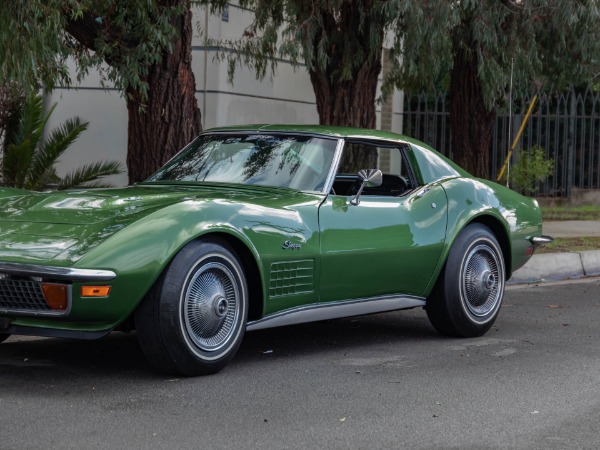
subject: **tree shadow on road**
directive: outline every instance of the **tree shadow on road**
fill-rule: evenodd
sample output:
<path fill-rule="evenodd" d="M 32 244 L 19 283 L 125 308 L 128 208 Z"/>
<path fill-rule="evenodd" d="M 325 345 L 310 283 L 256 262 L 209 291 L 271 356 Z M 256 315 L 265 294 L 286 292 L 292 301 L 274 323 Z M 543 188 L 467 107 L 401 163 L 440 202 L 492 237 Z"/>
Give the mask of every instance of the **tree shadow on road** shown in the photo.
<path fill-rule="evenodd" d="M 331 355 L 340 355 L 365 349 L 372 351 L 391 349 L 401 352 L 403 347 L 412 345 L 417 341 L 430 341 L 441 338 L 430 325 L 424 312 L 420 310 L 402 311 L 311 323 L 251 332 L 247 333 L 244 341 L 234 361 L 235 366 L 255 363 L 260 363 L 266 359 L 276 359 L 280 357 L 286 357 L 293 360 L 295 356 L 305 357 Z"/>
<path fill-rule="evenodd" d="M 13 336 L 0 345 L 0 379 L 5 386 L 36 383 L 65 384 L 78 380 L 104 378 L 108 382 L 116 380 L 123 382 L 129 380 L 164 380 L 170 376 L 155 372 L 146 361 L 138 344 L 135 332 L 127 334 L 116 332 L 100 340 L 88 341 L 51 338 L 37 338 Z M 241 370 L 247 375 L 249 367 L 268 363 L 267 357 L 272 360 L 284 356 L 291 360 L 296 356 L 317 358 L 329 353 L 347 352 L 366 347 L 375 348 L 392 345 L 397 349 L 420 340 L 430 341 L 440 338 L 429 324 L 423 311 L 411 310 L 291 326 L 247 333 L 240 349 L 230 366 L 226 370 Z"/>

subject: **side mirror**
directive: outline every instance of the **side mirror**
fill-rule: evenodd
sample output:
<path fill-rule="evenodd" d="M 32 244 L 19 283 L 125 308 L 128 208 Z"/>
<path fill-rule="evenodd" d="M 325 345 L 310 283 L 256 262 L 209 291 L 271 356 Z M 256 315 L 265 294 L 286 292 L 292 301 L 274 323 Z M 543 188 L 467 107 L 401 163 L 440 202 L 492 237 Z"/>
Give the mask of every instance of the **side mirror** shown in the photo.
<path fill-rule="evenodd" d="M 354 197 L 349 203 L 353 205 L 358 205 L 360 200 L 360 196 L 362 192 L 365 187 L 376 187 L 381 185 L 383 179 L 381 170 L 377 169 L 366 169 L 358 171 L 358 179 L 361 181 L 361 185 L 358 191 Z"/>

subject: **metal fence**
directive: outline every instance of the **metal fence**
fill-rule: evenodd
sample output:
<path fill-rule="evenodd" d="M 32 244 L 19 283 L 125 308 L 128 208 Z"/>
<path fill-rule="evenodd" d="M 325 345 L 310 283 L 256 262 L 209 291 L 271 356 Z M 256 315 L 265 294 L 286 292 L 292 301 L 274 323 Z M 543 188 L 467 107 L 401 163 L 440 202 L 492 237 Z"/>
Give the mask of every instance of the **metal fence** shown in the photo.
<path fill-rule="evenodd" d="M 561 95 L 540 94 L 532 115 L 524 130 L 523 135 L 512 159 L 512 165 L 518 160 L 520 148 L 530 148 L 537 146 L 543 148 L 547 159 L 554 160 L 554 171 L 547 181 L 537 185 L 538 195 L 568 197 L 572 188 L 587 189 L 600 189 L 600 93 L 589 90 L 583 91 L 572 90 Z M 452 159 L 451 132 L 448 117 L 448 101 L 446 93 L 427 94 L 423 93 L 415 94 L 406 93 L 404 101 L 403 123 L 404 133 L 429 144 Z M 511 136 L 509 140 L 509 111 L 499 111 L 490 150 L 490 173 L 493 180 L 499 172 L 514 138 L 524 118 L 533 95 L 527 94 L 517 96 L 513 102 Z"/>

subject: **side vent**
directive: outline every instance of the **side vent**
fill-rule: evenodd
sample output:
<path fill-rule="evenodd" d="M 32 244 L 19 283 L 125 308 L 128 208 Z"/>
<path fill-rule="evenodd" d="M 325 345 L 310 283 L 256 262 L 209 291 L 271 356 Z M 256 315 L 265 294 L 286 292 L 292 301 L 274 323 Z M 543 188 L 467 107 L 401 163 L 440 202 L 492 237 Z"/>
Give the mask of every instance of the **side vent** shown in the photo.
<path fill-rule="evenodd" d="M 271 264 L 270 275 L 269 298 L 313 292 L 314 288 L 314 260 L 300 260 L 296 261 L 276 262 Z"/>

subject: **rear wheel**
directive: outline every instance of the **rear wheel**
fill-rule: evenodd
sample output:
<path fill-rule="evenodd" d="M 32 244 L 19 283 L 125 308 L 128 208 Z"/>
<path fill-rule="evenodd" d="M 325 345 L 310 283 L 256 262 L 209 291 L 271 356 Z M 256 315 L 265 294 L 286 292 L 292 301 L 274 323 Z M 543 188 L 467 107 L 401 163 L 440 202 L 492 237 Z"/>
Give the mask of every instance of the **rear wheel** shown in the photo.
<path fill-rule="evenodd" d="M 136 311 L 136 327 L 141 347 L 152 366 L 162 371 L 192 376 L 218 372 L 233 358 L 241 342 L 245 330 L 248 305 L 247 287 L 243 270 L 234 251 L 224 241 L 212 239 L 192 242 L 182 249 L 175 257 L 151 292 Z"/>
<path fill-rule="evenodd" d="M 426 310 L 430 321 L 437 331 L 445 335 L 463 337 L 473 337 L 485 334 L 491 327 L 497 318 L 504 293 L 505 271 L 503 255 L 496 238 L 488 228 L 481 224 L 472 224 L 465 228 L 454 242 L 443 270 L 427 303 Z"/>

